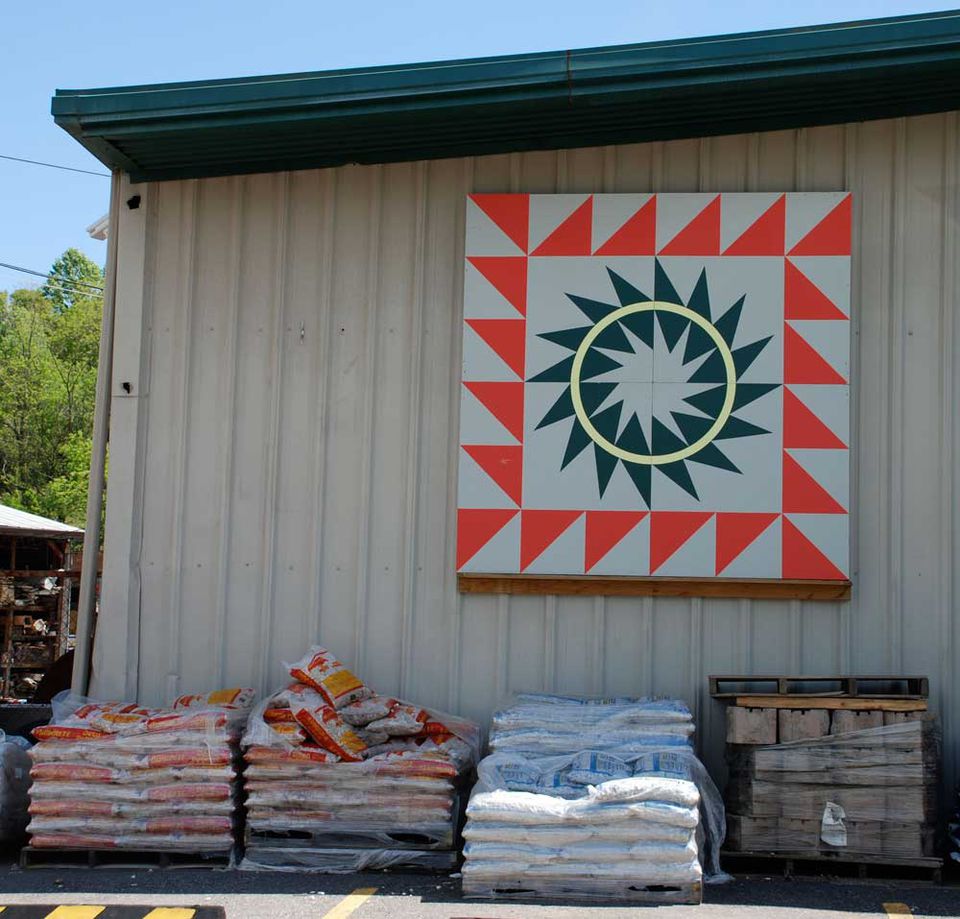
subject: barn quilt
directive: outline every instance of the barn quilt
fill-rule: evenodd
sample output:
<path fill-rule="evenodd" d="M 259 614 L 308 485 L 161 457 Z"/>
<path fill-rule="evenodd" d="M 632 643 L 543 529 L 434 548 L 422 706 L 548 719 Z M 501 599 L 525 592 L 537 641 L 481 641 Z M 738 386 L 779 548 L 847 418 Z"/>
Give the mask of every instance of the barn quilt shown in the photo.
<path fill-rule="evenodd" d="M 474 195 L 467 200 L 459 467 L 457 567 L 463 573 L 846 580 L 849 572 L 849 369 L 851 198 L 847 193 L 721 194 Z"/>

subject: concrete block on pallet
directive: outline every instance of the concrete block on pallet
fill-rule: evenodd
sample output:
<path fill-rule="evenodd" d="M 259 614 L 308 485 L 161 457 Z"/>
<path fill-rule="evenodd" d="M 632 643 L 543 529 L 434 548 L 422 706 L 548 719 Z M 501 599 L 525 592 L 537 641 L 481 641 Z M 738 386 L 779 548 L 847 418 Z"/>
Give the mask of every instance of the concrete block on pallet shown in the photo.
<path fill-rule="evenodd" d="M 760 745 L 775 744 L 777 740 L 777 711 L 773 709 L 751 708 L 736 706 L 727 706 L 727 729 L 726 740 L 728 744 Z"/>
<path fill-rule="evenodd" d="M 784 709 L 778 711 L 778 720 L 779 742 L 784 743 L 801 740 L 810 740 L 819 738 L 828 734 L 830 730 L 830 713 L 824 709 L 792 710 Z"/>
<path fill-rule="evenodd" d="M 925 713 L 921 711 L 902 712 L 890 711 L 886 711 L 882 713 L 883 715 L 883 725 L 886 726 L 908 722 L 922 721 L 924 717 Z"/>
<path fill-rule="evenodd" d="M 833 711 L 830 730 L 830 734 L 840 734 L 882 727 L 884 722 L 882 711 L 870 711 L 844 710 Z"/>

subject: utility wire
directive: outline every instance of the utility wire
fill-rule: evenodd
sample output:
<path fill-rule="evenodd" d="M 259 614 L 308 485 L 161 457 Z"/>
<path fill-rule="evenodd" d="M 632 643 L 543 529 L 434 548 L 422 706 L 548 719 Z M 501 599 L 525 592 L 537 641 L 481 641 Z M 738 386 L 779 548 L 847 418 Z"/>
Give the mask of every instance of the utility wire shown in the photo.
<path fill-rule="evenodd" d="M 90 175 L 110 178 L 110 174 L 100 172 L 65 166 L 13 156 L 0 154 L 0 159 L 41 166 Z"/>
<path fill-rule="evenodd" d="M 104 288 L 94 285 L 88 284 L 85 282 L 59 278 L 49 274 L 6 263 L 0 262 L 0 268 L 4 268 L 43 278 L 50 282 L 64 286 L 82 287 L 102 293 Z"/>

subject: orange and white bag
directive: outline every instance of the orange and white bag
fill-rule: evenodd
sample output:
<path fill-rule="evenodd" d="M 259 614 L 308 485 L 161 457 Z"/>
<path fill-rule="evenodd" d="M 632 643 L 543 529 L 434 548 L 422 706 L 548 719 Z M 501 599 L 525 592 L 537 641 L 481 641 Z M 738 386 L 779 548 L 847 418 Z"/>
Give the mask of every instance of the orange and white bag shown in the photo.
<path fill-rule="evenodd" d="M 230 688 L 210 692 L 205 694 L 194 694 L 182 695 L 176 699 L 173 705 L 173 709 L 196 708 L 213 708 L 248 709 L 252 706 L 256 693 L 253 688 Z"/>
<path fill-rule="evenodd" d="M 295 679 L 317 690 L 331 707 L 338 709 L 358 700 L 370 697 L 373 693 L 363 682 L 325 648 L 313 646 L 301 660 L 294 664 L 285 664 L 291 676 Z"/>
<path fill-rule="evenodd" d="M 329 706 L 312 709 L 306 707 L 295 709 L 294 714 L 298 723 L 319 745 L 332 752 L 345 761 L 360 761 L 367 746 L 361 738 L 338 715 L 335 709 Z"/>

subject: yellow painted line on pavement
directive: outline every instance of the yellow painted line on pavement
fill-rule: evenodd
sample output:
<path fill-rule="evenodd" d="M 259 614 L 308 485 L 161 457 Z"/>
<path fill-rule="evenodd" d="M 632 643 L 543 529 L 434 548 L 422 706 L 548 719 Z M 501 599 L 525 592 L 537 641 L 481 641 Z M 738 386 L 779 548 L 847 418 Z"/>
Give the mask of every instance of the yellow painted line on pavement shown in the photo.
<path fill-rule="evenodd" d="M 321 917 L 321 919 L 345 919 L 349 916 L 376 892 L 377 888 L 373 887 L 371 888 L 359 888 L 355 890 Z"/>
<path fill-rule="evenodd" d="M 905 903 L 891 902 L 882 904 L 884 910 L 887 916 L 908 916 L 913 915 L 911 910 Z"/>
<path fill-rule="evenodd" d="M 196 913 L 196 909 L 192 908 L 176 907 L 158 907 L 145 914 L 144 919 L 192 919 Z"/>
<path fill-rule="evenodd" d="M 48 913 L 45 919 L 94 919 L 107 908 L 101 905 L 72 905 L 70 906 L 62 905 L 55 908 L 52 912 Z"/>

